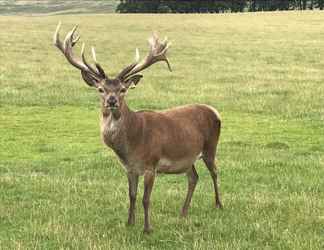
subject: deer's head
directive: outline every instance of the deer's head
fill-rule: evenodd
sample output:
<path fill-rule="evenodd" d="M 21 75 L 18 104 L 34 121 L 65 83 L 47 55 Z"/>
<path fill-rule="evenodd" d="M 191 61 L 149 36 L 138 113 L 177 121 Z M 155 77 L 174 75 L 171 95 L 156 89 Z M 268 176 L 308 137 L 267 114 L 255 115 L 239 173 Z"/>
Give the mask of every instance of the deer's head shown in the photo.
<path fill-rule="evenodd" d="M 75 36 L 77 26 L 74 27 L 66 36 L 63 42 L 59 39 L 59 32 L 61 24 L 59 22 L 54 37 L 54 44 L 64 55 L 68 61 L 68 62 L 81 71 L 82 78 L 89 86 L 97 89 L 101 96 L 104 108 L 114 111 L 118 110 L 123 104 L 124 98 L 129 88 L 135 87 L 143 76 L 138 73 L 155 63 L 161 61 L 165 61 L 171 72 L 171 68 L 167 58 L 166 59 L 166 54 L 169 44 L 166 39 L 164 41 L 160 42 L 156 34 L 149 39 L 150 50 L 148 54 L 144 59 L 140 61 L 139 52 L 137 48 L 135 62 L 126 67 L 114 78 L 110 78 L 105 72 L 96 59 L 96 56 L 94 48 L 92 48 L 92 54 L 94 62 L 94 65 L 87 62 L 84 54 L 85 44 L 82 45 L 81 55 L 81 59 L 76 57 L 75 56 L 72 51 L 73 47 L 79 40 L 80 36 Z"/>

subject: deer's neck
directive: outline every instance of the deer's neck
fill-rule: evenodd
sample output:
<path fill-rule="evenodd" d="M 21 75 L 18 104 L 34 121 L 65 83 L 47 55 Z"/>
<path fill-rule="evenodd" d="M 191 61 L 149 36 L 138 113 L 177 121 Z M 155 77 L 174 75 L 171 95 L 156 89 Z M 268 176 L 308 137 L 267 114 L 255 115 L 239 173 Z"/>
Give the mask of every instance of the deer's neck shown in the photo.
<path fill-rule="evenodd" d="M 118 111 L 112 111 L 107 109 L 102 106 L 101 130 L 102 138 L 104 142 L 108 147 L 112 148 L 122 161 L 127 165 L 127 156 L 131 150 L 132 145 L 138 134 L 136 133 L 141 130 L 139 129 L 140 125 L 135 112 L 130 109 L 125 101 L 124 101 Z"/>

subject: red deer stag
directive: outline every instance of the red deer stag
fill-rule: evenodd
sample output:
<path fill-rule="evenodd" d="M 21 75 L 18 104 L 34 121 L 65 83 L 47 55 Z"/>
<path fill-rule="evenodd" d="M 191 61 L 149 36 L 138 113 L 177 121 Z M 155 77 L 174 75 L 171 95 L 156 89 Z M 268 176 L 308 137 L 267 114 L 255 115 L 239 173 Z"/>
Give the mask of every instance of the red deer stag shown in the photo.
<path fill-rule="evenodd" d="M 185 201 L 181 211 L 181 216 L 187 216 L 188 209 L 198 178 L 194 164 L 197 159 L 202 158 L 209 171 L 213 181 L 215 195 L 216 207 L 222 208 L 217 181 L 217 174 L 215 162 L 216 149 L 220 134 L 221 122 L 218 112 L 210 106 L 197 104 L 178 107 L 159 112 L 149 111 L 132 111 L 128 106 L 125 100 L 125 96 L 129 88 L 136 86 L 142 77 L 139 73 L 153 64 L 163 60 L 172 71 L 166 55 L 169 45 L 166 39 L 161 42 L 155 34 L 149 40 L 150 50 L 148 54 L 143 60 L 139 61 L 139 53 L 136 48 L 136 61 L 126 67 L 114 78 L 109 77 L 97 61 L 94 48 L 92 50 L 94 65 L 89 64 L 85 57 L 83 44 L 80 58 L 75 57 L 72 50 L 80 37 L 75 35 L 77 25 L 67 34 L 63 42 L 59 39 L 60 22 L 54 35 L 54 44 L 64 55 L 69 63 L 81 71 L 82 78 L 88 85 L 97 89 L 101 97 L 102 106 L 101 111 L 101 133 L 104 143 L 116 153 L 127 173 L 129 188 L 129 197 L 130 203 L 128 215 L 128 225 L 135 224 L 135 207 L 139 175 L 144 175 L 144 193 L 142 202 L 144 209 L 144 232 L 147 233 L 151 231 L 149 216 L 150 197 L 156 174 L 161 173 L 176 174 L 185 173 L 188 178 L 188 189 Z"/>

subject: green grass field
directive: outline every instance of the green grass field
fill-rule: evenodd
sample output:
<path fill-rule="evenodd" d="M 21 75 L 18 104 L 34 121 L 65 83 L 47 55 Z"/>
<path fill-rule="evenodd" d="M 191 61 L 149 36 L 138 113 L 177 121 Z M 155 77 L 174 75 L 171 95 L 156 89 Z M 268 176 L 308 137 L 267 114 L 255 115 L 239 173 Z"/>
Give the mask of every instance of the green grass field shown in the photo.
<path fill-rule="evenodd" d="M 242 249 L 324 249 L 324 241 L 324 12 L 287 12 L 282 13 L 233 14 L 223 15 L 93 15 L 31 17 L 0 16 L 0 249 Z M 96 46 L 98 59 L 111 76 L 133 60 L 135 47 L 139 47 L 142 55 L 146 52 L 146 38 L 156 29 L 162 36 L 167 35 L 172 43 L 169 56 L 173 71 L 169 73 L 164 65 L 156 65 L 148 70 L 138 87 L 130 92 L 127 99 L 133 109 L 162 109 L 189 103 L 207 103 L 218 109 L 222 116 L 223 126 L 218 155 L 220 171 L 220 185 L 224 207 L 223 211 L 214 209 L 212 181 L 206 168 L 199 161 L 197 168 L 200 177 L 187 219 L 181 219 L 179 213 L 186 194 L 187 182 L 184 175 L 159 175 L 153 190 L 151 215 L 154 232 L 148 236 L 143 234 L 142 183 L 139 190 L 136 225 L 129 228 L 125 226 L 128 208 L 127 179 L 114 154 L 101 143 L 99 129 L 99 104 L 97 92 L 84 84 L 78 71 L 69 65 L 52 43 L 52 35 L 59 20 L 63 23 L 63 32 L 68 31 L 75 24 L 80 24 L 81 40 L 86 42 L 88 50 L 92 44 Z"/>

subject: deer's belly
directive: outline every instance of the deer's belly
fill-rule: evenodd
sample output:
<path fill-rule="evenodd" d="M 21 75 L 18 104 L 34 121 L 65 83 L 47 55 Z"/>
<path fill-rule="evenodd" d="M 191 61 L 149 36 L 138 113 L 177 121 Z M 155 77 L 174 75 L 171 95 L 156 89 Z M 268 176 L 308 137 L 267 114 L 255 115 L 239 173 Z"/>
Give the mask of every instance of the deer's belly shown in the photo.
<path fill-rule="evenodd" d="M 198 156 L 189 158 L 186 158 L 178 160 L 174 160 L 166 158 L 161 158 L 158 163 L 156 169 L 157 173 L 175 174 L 187 172 L 188 169 L 194 164 L 197 159 L 199 159 L 199 154 Z"/>
<path fill-rule="evenodd" d="M 197 155 L 180 159 L 176 159 L 176 160 L 165 157 L 161 157 L 160 159 L 155 166 L 153 166 L 152 170 L 154 170 L 158 173 L 173 174 L 178 174 L 187 172 L 190 167 L 199 159 L 201 158 L 201 154 L 197 154 Z M 126 162 L 121 159 L 121 161 L 123 166 L 127 172 L 133 172 L 138 174 L 139 175 L 143 175 L 147 167 L 144 162 L 146 162 L 144 160 L 137 157 L 133 157 L 135 158 L 128 158 Z"/>

